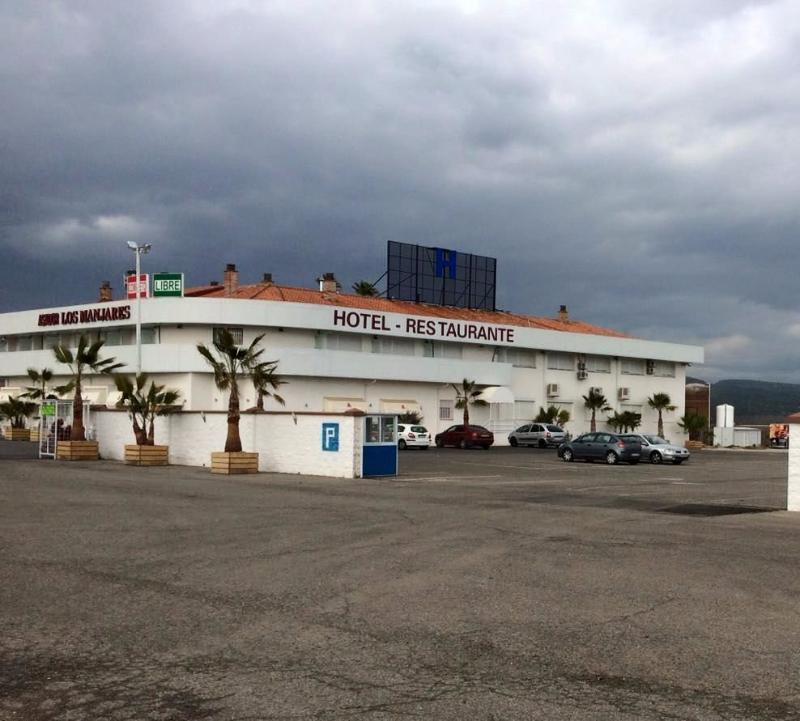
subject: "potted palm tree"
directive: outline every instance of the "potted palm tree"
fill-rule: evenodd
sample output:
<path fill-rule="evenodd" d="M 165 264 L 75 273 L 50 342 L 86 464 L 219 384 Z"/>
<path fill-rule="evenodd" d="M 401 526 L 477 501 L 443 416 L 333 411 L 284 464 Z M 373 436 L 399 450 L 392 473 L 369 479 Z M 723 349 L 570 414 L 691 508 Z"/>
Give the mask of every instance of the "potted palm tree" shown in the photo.
<path fill-rule="evenodd" d="M 675 411 L 678 406 L 672 405 L 670 396 L 666 393 L 660 392 L 662 393 L 655 393 L 647 399 L 648 406 L 658 412 L 658 419 L 657 432 L 660 437 L 664 438 L 664 432 L 663 419 L 662 415 L 664 411 Z"/>
<path fill-rule="evenodd" d="M 690 436 L 684 445 L 691 450 L 699 450 L 703 448 L 702 432 L 707 429 L 707 417 L 694 413 L 689 413 L 680 418 L 678 422 L 679 427 Z"/>
<path fill-rule="evenodd" d="M 589 390 L 588 394 L 582 397 L 585 403 L 585 407 L 591 410 L 590 429 L 591 432 L 596 432 L 596 412 L 606 412 L 612 409 L 603 393 L 593 388 Z"/>
<path fill-rule="evenodd" d="M 125 364 L 116 362 L 115 358 L 102 359 L 99 353 L 105 341 L 99 339 L 92 342 L 82 333 L 75 351 L 65 346 L 57 345 L 53 349 L 56 360 L 68 367 L 71 377 L 70 385 L 74 390 L 72 426 L 69 431 L 68 440 L 57 440 L 56 457 L 63 460 L 95 460 L 99 459 L 98 443 L 94 440 L 86 440 L 83 416 L 82 382 L 85 375 L 90 373 L 111 374 Z"/>
<path fill-rule="evenodd" d="M 10 420 L 10 427 L 6 432 L 6 439 L 13 441 L 30 441 L 30 431 L 26 426 L 26 419 L 30 417 L 35 412 L 37 407 L 35 403 L 23 400 L 21 396 L 19 397 L 10 397 L 4 402 L 0 403 L 0 417 Z"/>
<path fill-rule="evenodd" d="M 361 280 L 353 283 L 352 288 L 355 294 L 363 296 L 373 297 L 380 294 L 373 284 L 365 280 Z"/>
<path fill-rule="evenodd" d="M 455 408 L 463 410 L 463 425 L 468 427 L 470 419 L 469 409 L 471 406 L 478 407 L 484 407 L 489 404 L 480 397 L 482 391 L 477 388 L 477 383 L 464 378 L 460 386 L 452 384 L 456 394 Z"/>
<path fill-rule="evenodd" d="M 213 342 L 213 350 L 202 344 L 197 344 L 197 350 L 213 369 L 215 384 L 221 391 L 229 391 L 226 440 L 223 452 L 211 452 L 211 473 L 225 474 L 254 473 L 258 472 L 258 453 L 243 452 L 239 430 L 240 414 L 240 402 L 238 381 L 241 376 L 252 374 L 261 362 L 260 357 L 263 352 L 258 346 L 264 335 L 257 336 L 249 346 L 237 346 L 228 329 L 222 329 Z"/>
<path fill-rule="evenodd" d="M 155 418 L 180 410 L 176 403 L 181 393 L 175 390 L 165 390 L 164 386 L 151 381 L 147 387 L 148 376 L 144 373 L 138 373 L 133 380 L 129 376 L 119 375 L 115 376 L 115 384 L 121 395 L 116 408 L 126 408 L 132 421 L 135 444 L 125 444 L 125 464 L 142 466 L 167 465 L 169 449 L 167 445 L 154 445 L 154 432 Z"/>
<path fill-rule="evenodd" d="M 58 386 L 48 390 L 49 384 L 53 377 L 53 371 L 49 368 L 38 370 L 34 368 L 27 368 L 27 374 L 32 384 L 26 387 L 25 392 L 20 397 L 28 398 L 40 404 L 54 393 L 58 395 L 63 395 L 72 391 L 72 382 L 62 386 Z M 38 426 L 35 429 L 31 427 L 31 440 L 38 440 L 39 431 Z"/>

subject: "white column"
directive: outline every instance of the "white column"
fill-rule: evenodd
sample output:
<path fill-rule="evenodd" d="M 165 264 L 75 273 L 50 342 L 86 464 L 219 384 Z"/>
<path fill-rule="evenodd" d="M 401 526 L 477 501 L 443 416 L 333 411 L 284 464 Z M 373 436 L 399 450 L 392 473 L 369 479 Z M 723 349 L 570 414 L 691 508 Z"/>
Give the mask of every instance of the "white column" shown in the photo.
<path fill-rule="evenodd" d="M 800 424 L 789 424 L 789 433 L 788 468 L 787 499 L 787 510 L 792 511 L 800 511 Z"/>

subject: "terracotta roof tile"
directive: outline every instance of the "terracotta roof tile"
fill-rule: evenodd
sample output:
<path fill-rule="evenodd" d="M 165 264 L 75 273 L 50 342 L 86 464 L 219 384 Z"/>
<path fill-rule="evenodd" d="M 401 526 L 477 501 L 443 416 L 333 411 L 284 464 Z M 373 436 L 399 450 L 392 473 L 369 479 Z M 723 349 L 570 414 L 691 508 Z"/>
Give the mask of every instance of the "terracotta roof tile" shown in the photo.
<path fill-rule="evenodd" d="M 313 289 L 285 286 L 264 283 L 260 284 L 241 285 L 231 297 L 242 299 L 280 301 L 344 307 L 357 309 L 413 315 L 430 316 L 448 319 L 497 324 L 625 338 L 627 334 L 580 321 L 531 316 L 502 311 L 491 311 L 442 306 L 350 294 L 318 291 Z M 208 285 L 187 289 L 184 294 L 188 297 L 226 298 L 224 285 Z"/>

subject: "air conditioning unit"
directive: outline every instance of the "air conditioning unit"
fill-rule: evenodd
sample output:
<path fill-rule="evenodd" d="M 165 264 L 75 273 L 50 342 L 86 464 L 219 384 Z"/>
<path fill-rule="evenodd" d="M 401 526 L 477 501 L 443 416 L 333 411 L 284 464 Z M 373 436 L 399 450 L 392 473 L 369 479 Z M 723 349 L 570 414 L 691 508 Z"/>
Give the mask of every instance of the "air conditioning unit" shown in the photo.
<path fill-rule="evenodd" d="M 548 398 L 557 397 L 560 391 L 559 385 L 555 383 L 550 383 L 552 384 L 547 384 L 547 394 Z"/>
<path fill-rule="evenodd" d="M 603 395 L 603 391 L 602 387 L 591 387 L 590 386 L 589 393 L 593 393 L 597 395 Z"/>
<path fill-rule="evenodd" d="M 630 388 L 624 387 L 618 388 L 618 396 L 619 400 L 628 400 L 630 397 Z"/>
<path fill-rule="evenodd" d="M 586 370 L 579 367 L 577 371 L 577 376 L 578 380 L 585 380 L 588 378 L 588 374 Z"/>
<path fill-rule="evenodd" d="M 586 361 L 581 358 L 579 358 L 577 365 L 578 371 L 586 371 Z"/>
<path fill-rule="evenodd" d="M 646 363 L 646 374 L 648 375 L 652 375 L 654 374 L 655 366 L 655 362 L 652 360 L 647 360 Z"/>

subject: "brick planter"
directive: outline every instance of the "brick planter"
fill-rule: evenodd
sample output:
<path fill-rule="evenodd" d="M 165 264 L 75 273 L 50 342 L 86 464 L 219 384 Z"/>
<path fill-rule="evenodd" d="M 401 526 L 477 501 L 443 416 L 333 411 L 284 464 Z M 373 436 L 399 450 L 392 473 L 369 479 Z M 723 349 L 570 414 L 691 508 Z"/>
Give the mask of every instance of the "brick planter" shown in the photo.
<path fill-rule="evenodd" d="M 701 441 L 690 441 L 685 441 L 685 446 L 688 450 L 693 451 L 701 451 L 704 447 L 704 443 Z"/>
<path fill-rule="evenodd" d="M 125 445 L 124 462 L 129 465 L 146 466 L 161 466 L 168 465 L 169 447 L 165 445 Z"/>
<path fill-rule="evenodd" d="M 97 441 L 58 441 L 57 445 L 56 456 L 58 460 L 74 461 L 99 460 L 99 449 Z"/>
<path fill-rule="evenodd" d="M 11 441 L 31 441 L 30 433 L 30 429 L 24 428 L 25 429 L 15 428 L 9 428 L 6 433 L 6 438 Z"/>
<path fill-rule="evenodd" d="M 211 472 L 215 474 L 249 474 L 258 472 L 258 453 L 242 452 L 212 452 L 211 457 Z"/>

